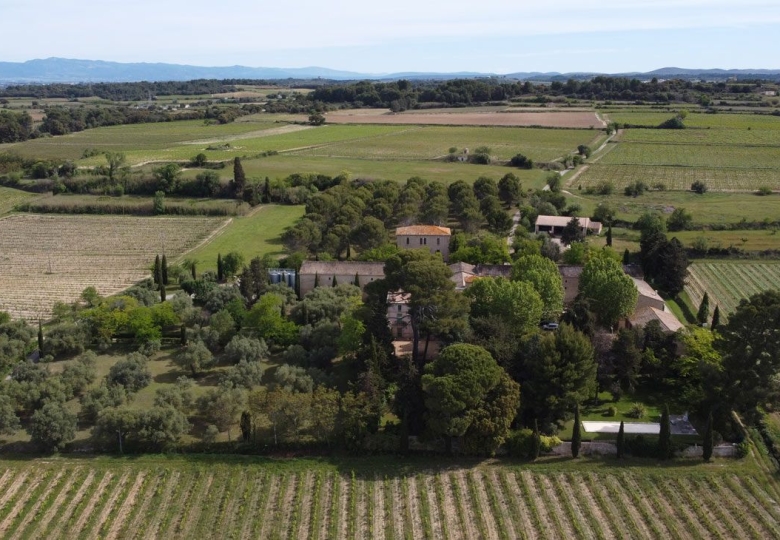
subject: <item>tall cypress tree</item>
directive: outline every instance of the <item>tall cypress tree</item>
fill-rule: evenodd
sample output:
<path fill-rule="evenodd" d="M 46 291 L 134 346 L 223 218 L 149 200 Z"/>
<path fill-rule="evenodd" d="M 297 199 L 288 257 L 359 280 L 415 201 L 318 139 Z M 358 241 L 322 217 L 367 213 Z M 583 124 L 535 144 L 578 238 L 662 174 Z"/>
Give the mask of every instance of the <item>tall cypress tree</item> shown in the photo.
<path fill-rule="evenodd" d="M 581 446 L 582 440 L 581 434 L 580 415 L 579 405 L 577 405 L 575 409 L 573 432 L 571 443 L 571 453 L 573 458 L 577 458 L 579 454 Z"/>
<path fill-rule="evenodd" d="M 39 318 L 38 325 L 38 333 L 37 337 L 38 343 L 38 350 L 41 355 L 42 355 L 44 340 L 43 336 L 42 325 L 40 320 Z"/>
<path fill-rule="evenodd" d="M 623 255 L 623 265 L 627 265 L 630 264 L 630 253 L 628 248 L 626 248 Z"/>
<path fill-rule="evenodd" d="M 180 327 L 180 345 L 182 346 L 186 346 L 187 344 L 187 339 L 186 328 L 184 324 L 183 323 Z"/>
<path fill-rule="evenodd" d="M 712 321 L 711 326 L 711 330 L 716 330 L 720 325 L 720 312 L 719 307 L 717 304 L 713 313 Z"/>
<path fill-rule="evenodd" d="M 161 268 L 162 282 L 165 286 L 169 284 L 168 278 L 168 274 L 167 259 L 165 254 L 163 254 L 161 261 Z"/>
<path fill-rule="evenodd" d="M 612 246 L 612 239 L 613 241 L 612 232 L 612 226 L 611 223 L 608 227 L 608 230 L 606 236 L 606 245 L 610 247 Z"/>
<path fill-rule="evenodd" d="M 618 434 L 616 443 L 617 451 L 617 458 L 619 459 L 623 457 L 625 452 L 625 440 L 624 423 L 625 422 L 621 421 Z"/>
<path fill-rule="evenodd" d="M 705 462 L 709 462 L 712 456 L 714 444 L 713 427 L 713 417 L 710 411 L 708 418 L 704 436 L 703 447 L 703 458 Z"/>
<path fill-rule="evenodd" d="M 319 285 L 319 276 L 317 272 L 315 272 L 314 286 L 312 287 L 317 288 Z"/>
<path fill-rule="evenodd" d="M 161 270 L 161 263 L 159 255 L 156 255 L 154 263 L 153 274 L 153 280 L 155 284 L 159 284 L 160 280 Z"/>
<path fill-rule="evenodd" d="M 234 196 L 237 198 L 242 198 L 246 184 L 246 177 L 239 157 L 235 157 L 234 162 L 233 173 L 234 171 L 233 186 Z"/>
<path fill-rule="evenodd" d="M 193 280 L 196 280 L 197 278 L 196 266 L 197 266 L 195 261 L 193 261 L 191 265 L 191 275 Z"/>
<path fill-rule="evenodd" d="M 360 284 L 359 275 L 356 271 L 354 282 L 354 285 L 358 287 L 360 287 Z"/>
<path fill-rule="evenodd" d="M 704 295 L 700 304 L 699 309 L 697 315 L 697 320 L 700 324 L 704 324 L 708 321 L 709 317 L 709 297 L 707 292 L 705 291 Z"/>
<path fill-rule="evenodd" d="M 218 254 L 217 263 L 217 277 L 219 282 L 223 281 L 224 277 L 224 270 L 222 261 L 221 254 Z"/>
<path fill-rule="evenodd" d="M 301 299 L 300 284 L 300 272 L 296 271 L 295 277 L 294 288 L 296 295 L 299 300 Z"/>
<path fill-rule="evenodd" d="M 332 284 L 331 282 L 332 287 L 336 287 L 337 285 L 337 279 L 334 273 L 332 280 Z"/>
<path fill-rule="evenodd" d="M 532 442 L 530 458 L 533 460 L 535 460 L 539 458 L 541 451 L 541 440 L 539 431 L 538 427 L 538 423 L 536 419 L 534 419 L 534 426 Z"/>
<path fill-rule="evenodd" d="M 262 200 L 263 203 L 266 204 L 270 203 L 270 179 L 266 175 L 263 189 Z"/>
<path fill-rule="evenodd" d="M 165 285 L 164 283 L 160 283 L 160 301 L 165 303 L 166 299 L 166 292 Z"/>
<path fill-rule="evenodd" d="M 660 429 L 658 443 L 658 450 L 659 458 L 665 460 L 672 457 L 671 434 L 671 429 L 668 405 L 665 405 L 661 416 Z"/>

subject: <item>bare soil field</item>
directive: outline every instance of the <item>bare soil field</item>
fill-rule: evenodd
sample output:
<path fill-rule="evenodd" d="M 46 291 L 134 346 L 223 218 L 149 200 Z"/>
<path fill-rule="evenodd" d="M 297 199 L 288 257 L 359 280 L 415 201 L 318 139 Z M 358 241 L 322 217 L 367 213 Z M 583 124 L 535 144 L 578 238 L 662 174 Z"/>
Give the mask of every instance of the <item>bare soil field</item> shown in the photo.
<path fill-rule="evenodd" d="M 329 112 L 326 116 L 328 123 L 345 124 L 410 124 L 488 126 L 537 126 L 561 128 L 598 129 L 607 126 L 594 112 L 580 111 L 555 111 L 533 112 L 522 111 L 454 112 L 423 112 L 419 111 L 395 113 L 386 110 L 368 109 Z"/>

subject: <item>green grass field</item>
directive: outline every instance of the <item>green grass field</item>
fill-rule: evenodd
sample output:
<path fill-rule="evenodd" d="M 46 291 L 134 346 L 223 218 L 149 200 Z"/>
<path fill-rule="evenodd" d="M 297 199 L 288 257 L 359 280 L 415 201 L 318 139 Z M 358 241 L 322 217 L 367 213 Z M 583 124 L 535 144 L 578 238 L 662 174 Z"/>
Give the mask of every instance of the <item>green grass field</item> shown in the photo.
<path fill-rule="evenodd" d="M 15 205 L 34 199 L 38 195 L 19 190 L 0 186 L 0 216 L 12 211 Z"/>
<path fill-rule="evenodd" d="M 126 152 L 130 159 L 130 152 L 141 154 L 145 151 L 164 148 L 187 141 L 225 138 L 277 127 L 285 124 L 277 124 L 270 120 L 254 122 L 237 122 L 221 125 L 206 124 L 201 120 L 102 127 L 62 136 L 36 139 L 18 143 L 0 145 L 0 152 L 11 151 L 21 155 L 44 159 L 62 159 L 81 160 L 84 150 L 91 149 L 101 151 Z M 79 161 L 79 165 L 87 163 L 100 164 L 106 162 L 101 156 L 90 160 Z M 188 159 L 198 153 L 193 146 L 185 146 L 189 151 L 183 159 Z"/>
<path fill-rule="evenodd" d="M 774 538 L 780 534 L 777 484 L 759 460 L 718 460 L 708 465 L 690 459 L 664 467 L 638 460 L 548 458 L 532 464 L 438 458 L 396 459 L 280 459 L 234 456 L 173 456 L 60 458 L 1 461 L 0 470 L 5 486 L 0 503 L 0 530 L 7 538 L 312 538 L 453 539 L 550 538 L 686 539 L 691 538 Z"/>
<path fill-rule="evenodd" d="M 658 111 L 650 109 L 606 110 L 603 114 L 612 122 L 625 123 L 646 126 L 656 126 L 674 116 L 679 110 L 686 109 L 692 112 L 685 118 L 685 125 L 690 128 L 748 130 L 762 130 L 767 129 L 780 130 L 780 117 L 773 116 L 768 114 L 736 114 L 728 113 L 708 114 L 695 112 L 696 106 L 677 105 L 666 111 Z"/>
<path fill-rule="evenodd" d="M 283 255 L 283 247 L 280 240 L 281 233 L 303 215 L 304 210 L 303 206 L 290 206 L 270 205 L 258 207 L 249 215 L 233 218 L 231 223 L 214 236 L 209 242 L 188 253 L 185 257 L 197 260 L 199 272 L 210 269 L 216 269 L 217 255 L 234 251 L 242 254 L 247 262 L 252 258 L 268 254 L 275 255 Z"/>
<path fill-rule="evenodd" d="M 626 129 L 619 138 L 620 142 L 637 143 L 674 144 L 724 145 L 737 146 L 777 146 L 780 142 L 780 129 L 709 129 L 692 128 L 680 130 L 645 129 Z"/>
<path fill-rule="evenodd" d="M 774 169 L 780 173 L 780 146 L 771 147 L 704 145 L 664 143 L 635 143 L 619 142 L 616 149 L 604 155 L 599 163 L 605 165 L 635 165 L 658 166 L 698 167 L 761 169 Z"/>
<path fill-rule="evenodd" d="M 698 307 L 705 291 L 709 294 L 711 310 L 718 304 L 724 316 L 734 311 L 740 300 L 758 292 L 780 288 L 780 262 L 730 261 L 698 261 L 689 267 L 689 277 L 686 289 L 693 305 Z"/>
<path fill-rule="evenodd" d="M 379 179 L 403 182 L 412 177 L 417 176 L 433 181 L 448 183 L 461 180 L 471 183 L 481 176 L 486 176 L 498 181 L 501 177 L 510 172 L 519 177 L 524 188 L 541 189 L 545 184 L 546 172 L 540 169 L 526 170 L 497 165 L 477 165 L 465 163 L 448 163 L 440 161 L 380 161 L 369 159 L 358 159 L 315 157 L 306 157 L 297 155 L 282 154 L 278 155 L 242 161 L 243 168 L 249 178 L 262 179 L 267 176 L 271 178 L 284 178 L 294 173 L 314 173 L 335 176 L 347 171 L 352 179 Z M 232 178 L 232 167 L 217 171 L 225 181 Z M 194 177 L 203 171 L 196 169 L 191 169 L 184 172 L 184 177 Z"/>

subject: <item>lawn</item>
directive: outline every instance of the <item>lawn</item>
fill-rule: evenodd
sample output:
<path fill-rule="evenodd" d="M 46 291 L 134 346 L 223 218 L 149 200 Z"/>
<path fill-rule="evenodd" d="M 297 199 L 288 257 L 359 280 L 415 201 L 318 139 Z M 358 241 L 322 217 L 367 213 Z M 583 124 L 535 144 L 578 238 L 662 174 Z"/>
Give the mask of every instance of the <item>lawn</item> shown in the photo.
<path fill-rule="evenodd" d="M 199 271 L 216 268 L 217 255 L 234 251 L 242 254 L 247 262 L 252 258 L 268 254 L 275 255 L 283 255 L 283 248 L 280 237 L 284 230 L 295 223 L 304 213 L 304 206 L 267 205 L 258 207 L 246 216 L 234 217 L 231 223 L 205 244 L 186 254 L 186 257 L 197 261 Z"/>

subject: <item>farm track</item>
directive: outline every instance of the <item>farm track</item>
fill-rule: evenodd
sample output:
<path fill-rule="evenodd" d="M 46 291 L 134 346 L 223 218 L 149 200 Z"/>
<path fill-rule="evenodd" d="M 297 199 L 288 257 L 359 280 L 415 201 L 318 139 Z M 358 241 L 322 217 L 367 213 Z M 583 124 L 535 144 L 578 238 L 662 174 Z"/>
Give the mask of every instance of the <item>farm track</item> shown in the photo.
<path fill-rule="evenodd" d="M 82 463 L 65 468 L 34 463 L 9 465 L 0 473 L 0 536 L 15 539 L 38 538 L 241 538 L 318 539 L 333 538 L 421 539 L 590 538 L 606 540 L 644 538 L 780 538 L 780 511 L 770 476 L 760 472 L 740 474 L 712 470 L 710 474 L 662 476 L 661 472 L 547 472 L 485 466 L 404 476 L 352 475 L 314 470 L 299 472 L 274 472 L 257 469 L 198 467 L 166 469 L 129 465 L 116 469 L 90 467 Z"/>

